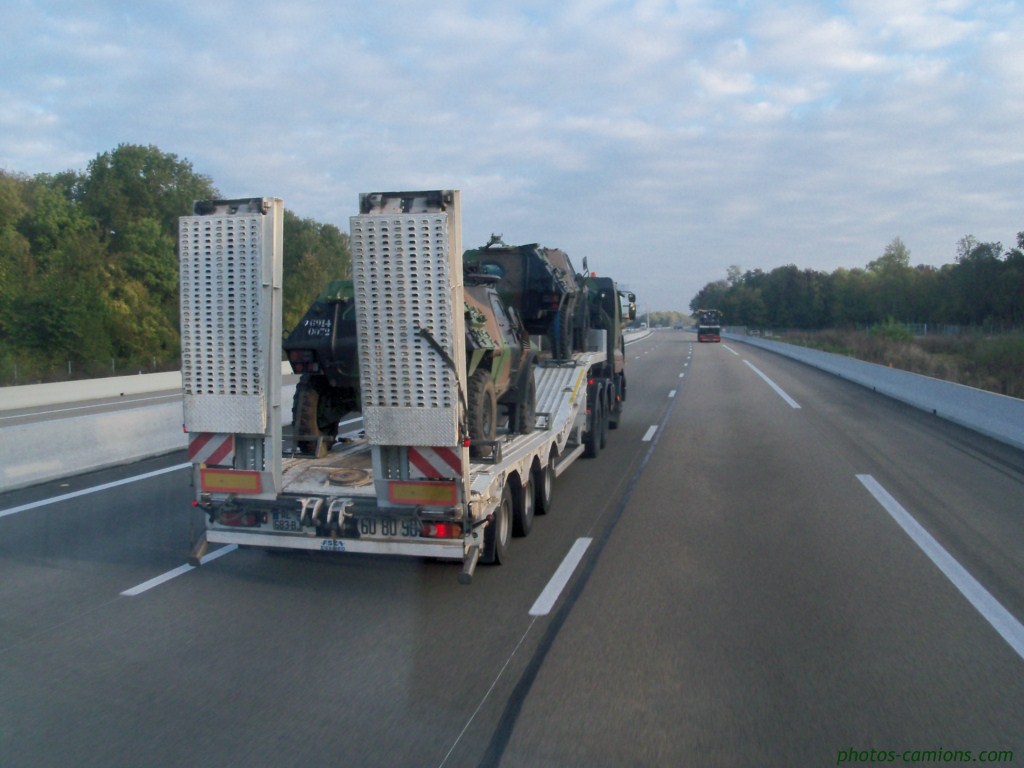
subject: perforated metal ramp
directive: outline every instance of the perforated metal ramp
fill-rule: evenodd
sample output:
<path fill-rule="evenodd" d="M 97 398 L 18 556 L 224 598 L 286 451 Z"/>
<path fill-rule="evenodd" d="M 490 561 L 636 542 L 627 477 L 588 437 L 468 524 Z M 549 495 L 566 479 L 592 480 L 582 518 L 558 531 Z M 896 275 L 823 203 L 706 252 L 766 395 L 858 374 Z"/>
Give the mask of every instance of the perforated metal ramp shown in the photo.
<path fill-rule="evenodd" d="M 263 313 L 260 303 L 263 253 L 263 216 L 258 213 L 181 217 L 179 225 L 181 297 L 182 369 L 185 421 L 190 431 L 261 434 L 266 428 L 265 390 L 267 383 L 263 378 Z"/>

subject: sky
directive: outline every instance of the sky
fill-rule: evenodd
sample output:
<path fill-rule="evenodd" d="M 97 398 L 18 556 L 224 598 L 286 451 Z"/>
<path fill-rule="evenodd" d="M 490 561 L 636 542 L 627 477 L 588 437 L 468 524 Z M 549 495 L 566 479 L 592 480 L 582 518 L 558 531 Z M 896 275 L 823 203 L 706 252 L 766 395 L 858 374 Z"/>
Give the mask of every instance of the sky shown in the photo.
<path fill-rule="evenodd" d="M 227 197 L 275 196 L 296 214 L 347 229 L 362 191 L 461 189 L 464 247 L 480 246 L 497 232 L 510 244 L 537 243 L 566 250 L 575 266 L 611 276 L 638 294 L 640 311 L 687 310 L 696 292 L 735 265 L 743 271 L 795 264 L 802 269 L 863 268 L 899 236 L 915 265 L 952 263 L 963 235 L 1012 247 L 1024 224 L 1024 11 L 1019 0 L 857 0 L 757 2 L 753 0 L 438 0 L 434 2 L 265 0 L 91 1 L 0 0 L 0 170 L 29 175 L 86 169 L 91 159 L 124 143 L 150 145 L 188 161 Z"/>

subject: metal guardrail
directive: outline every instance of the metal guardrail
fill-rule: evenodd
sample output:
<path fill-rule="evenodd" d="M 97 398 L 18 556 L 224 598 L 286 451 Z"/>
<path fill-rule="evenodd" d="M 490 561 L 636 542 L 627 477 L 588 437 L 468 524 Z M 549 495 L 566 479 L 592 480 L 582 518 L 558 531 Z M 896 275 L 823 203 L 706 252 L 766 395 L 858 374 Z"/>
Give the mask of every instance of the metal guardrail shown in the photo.
<path fill-rule="evenodd" d="M 0 491 L 15 489 L 79 473 L 185 449 L 187 443 L 181 430 L 182 410 L 179 401 L 118 411 L 69 417 L 58 422 L 0 427 Z M 726 338 L 781 354 L 871 389 L 1020 449 L 1024 449 L 1024 401 L 837 355 L 759 338 L 724 332 Z M 0 410 L 170 390 L 180 387 L 180 374 L 172 373 L 109 378 L 91 381 L 2 388 Z M 646 330 L 629 334 L 627 343 L 641 340 L 653 332 Z M 293 390 L 287 385 L 282 393 L 282 402 L 290 402 Z M 290 419 L 290 407 L 281 409 L 286 422 Z"/>
<path fill-rule="evenodd" d="M 835 354 L 762 338 L 731 333 L 723 333 L 723 337 L 771 351 L 848 380 L 1014 447 L 1024 449 L 1024 400 L 985 391 Z"/>

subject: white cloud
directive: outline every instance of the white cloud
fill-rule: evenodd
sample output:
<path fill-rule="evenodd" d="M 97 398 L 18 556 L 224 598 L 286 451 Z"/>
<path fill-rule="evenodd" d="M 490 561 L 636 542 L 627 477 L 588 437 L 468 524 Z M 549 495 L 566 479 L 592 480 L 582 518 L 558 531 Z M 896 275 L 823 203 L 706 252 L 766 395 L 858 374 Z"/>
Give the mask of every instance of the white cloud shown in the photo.
<path fill-rule="evenodd" d="M 1022 154 L 1017 129 L 1024 114 L 1024 59 L 1017 3 L 907 0 L 722 4 L 716 0 L 583 0 L 486 4 L 463 0 L 413 6 L 395 1 L 283 4 L 260 0 L 122 6 L 102 0 L 81 7 L 41 0 L 14 5 L 0 30 L 0 167 L 28 173 L 78 168 L 124 141 L 154 145 L 187 158 L 229 195 L 279 194 L 294 211 L 346 227 L 359 192 L 383 187 L 461 187 L 467 244 L 502 231 L 508 240 L 552 243 L 647 292 L 642 301 L 652 307 L 683 308 L 704 282 L 724 276 L 728 264 L 768 269 L 786 263 L 825 269 L 866 264 L 898 233 L 920 259 L 948 260 L 963 233 L 1011 243 L 1018 228 Z"/>

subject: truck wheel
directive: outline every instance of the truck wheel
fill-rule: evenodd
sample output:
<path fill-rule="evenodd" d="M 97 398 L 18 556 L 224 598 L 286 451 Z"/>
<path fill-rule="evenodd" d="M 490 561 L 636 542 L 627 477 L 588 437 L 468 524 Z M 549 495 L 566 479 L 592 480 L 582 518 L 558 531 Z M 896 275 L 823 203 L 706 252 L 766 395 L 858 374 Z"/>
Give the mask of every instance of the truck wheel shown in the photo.
<path fill-rule="evenodd" d="M 602 402 L 598 399 L 594 406 L 591 416 L 590 430 L 584 433 L 584 456 L 588 458 L 594 458 L 598 455 L 601 445 L 600 438 L 601 428 L 601 424 L 604 419 L 604 410 Z"/>
<path fill-rule="evenodd" d="M 532 470 L 529 487 L 534 495 L 535 514 L 544 515 L 551 511 L 553 487 L 555 476 L 553 464 L 550 460 L 546 467 L 541 468 L 539 463 L 535 463 Z"/>
<path fill-rule="evenodd" d="M 533 489 L 528 485 L 517 485 L 513 493 L 513 523 L 512 532 L 514 537 L 523 537 L 528 536 L 532 528 L 535 509 Z"/>
<path fill-rule="evenodd" d="M 527 376 L 526 392 L 521 400 L 516 406 L 516 427 L 519 434 L 529 434 L 534 431 L 536 423 L 536 384 L 532 369 Z"/>
<path fill-rule="evenodd" d="M 471 441 L 471 455 L 478 458 L 489 456 L 492 450 L 490 446 L 472 445 L 475 441 L 495 441 L 497 422 L 497 403 L 494 384 L 489 371 L 479 369 L 470 377 L 467 388 L 468 422 L 467 426 Z"/>
<path fill-rule="evenodd" d="M 501 501 L 494 511 L 494 518 L 487 526 L 485 530 L 484 550 L 481 555 L 481 562 L 485 564 L 501 564 L 507 561 L 512 519 L 512 498 L 510 486 L 507 482 L 503 487 Z"/>
<path fill-rule="evenodd" d="M 617 429 L 620 421 L 623 410 L 625 398 L 625 378 L 624 374 L 619 374 L 616 378 L 617 387 L 612 395 L 614 402 L 610 413 L 609 424 L 609 429 Z"/>
<path fill-rule="evenodd" d="M 293 429 L 298 435 L 315 438 L 324 438 L 320 440 L 299 440 L 297 444 L 302 453 L 313 454 L 318 458 L 326 456 L 334 442 L 338 429 L 338 423 L 329 418 L 326 399 L 322 394 L 321 389 L 324 385 L 319 377 L 303 375 L 296 387 L 293 402 Z"/>
<path fill-rule="evenodd" d="M 610 409 L 603 406 L 602 409 L 602 417 L 600 423 L 599 446 L 602 450 L 606 447 L 610 422 Z"/>

